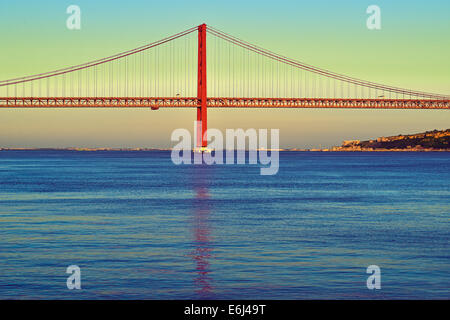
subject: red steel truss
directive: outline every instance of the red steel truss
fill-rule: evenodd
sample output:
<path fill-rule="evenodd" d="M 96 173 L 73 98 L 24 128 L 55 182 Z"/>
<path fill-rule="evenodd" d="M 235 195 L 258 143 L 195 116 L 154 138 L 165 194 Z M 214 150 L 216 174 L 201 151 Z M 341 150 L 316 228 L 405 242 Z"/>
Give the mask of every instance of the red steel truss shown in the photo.
<path fill-rule="evenodd" d="M 209 108 L 354 108 L 377 109 L 450 109 L 450 100 L 406 99 L 348 99 L 326 98 L 216 98 L 206 98 L 206 106 Z M 150 97 L 146 98 L 138 97 L 55 97 L 48 98 L 24 97 L 0 97 L 0 108 L 105 108 L 132 108 L 137 107 L 150 108 L 154 110 L 161 108 L 184 108 L 188 107 L 200 109 L 202 106 L 200 97 Z"/>

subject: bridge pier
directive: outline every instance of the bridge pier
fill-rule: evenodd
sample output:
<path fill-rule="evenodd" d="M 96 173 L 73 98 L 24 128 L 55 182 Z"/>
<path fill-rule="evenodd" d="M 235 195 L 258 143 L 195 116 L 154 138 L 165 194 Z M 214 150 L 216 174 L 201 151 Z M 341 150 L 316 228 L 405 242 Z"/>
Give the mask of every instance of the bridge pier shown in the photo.
<path fill-rule="evenodd" d="M 197 109 L 197 150 L 201 151 L 205 151 L 207 147 L 207 138 L 206 134 L 207 128 L 207 77 L 206 68 L 207 64 L 206 55 L 206 24 L 203 24 L 198 27 L 198 97 L 200 105 Z"/>

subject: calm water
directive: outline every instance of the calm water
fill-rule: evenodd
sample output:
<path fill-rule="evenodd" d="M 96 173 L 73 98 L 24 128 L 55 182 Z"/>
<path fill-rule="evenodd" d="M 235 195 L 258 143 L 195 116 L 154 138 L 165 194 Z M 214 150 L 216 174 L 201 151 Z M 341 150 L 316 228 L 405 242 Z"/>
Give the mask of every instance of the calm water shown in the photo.
<path fill-rule="evenodd" d="M 167 152 L 0 151 L 0 298 L 65 299 L 244 299 L 369 298 L 450 298 L 450 153 L 323 153 L 285 152 L 280 154 L 280 172 L 274 176 L 260 176 L 257 165 L 174 166 Z M 82 290 L 67 290 L 65 269 L 72 264 L 80 266 Z M 366 268 L 373 263 L 381 268 L 381 290 L 368 290 Z"/>

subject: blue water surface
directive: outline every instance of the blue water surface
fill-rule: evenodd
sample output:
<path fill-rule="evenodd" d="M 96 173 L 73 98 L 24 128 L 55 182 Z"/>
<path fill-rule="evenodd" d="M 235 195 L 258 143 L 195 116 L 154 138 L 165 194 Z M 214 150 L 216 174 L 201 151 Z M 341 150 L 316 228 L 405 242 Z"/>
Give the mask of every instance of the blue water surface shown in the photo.
<path fill-rule="evenodd" d="M 391 299 L 450 299 L 450 152 L 414 153 L 280 152 L 280 170 L 275 176 L 261 176 L 259 165 L 173 165 L 169 151 L 0 151 L 0 299 Z M 70 264 L 81 267 L 81 290 L 68 290 L 66 269 Z M 366 268 L 374 264 L 381 268 L 381 290 L 368 290 Z"/>

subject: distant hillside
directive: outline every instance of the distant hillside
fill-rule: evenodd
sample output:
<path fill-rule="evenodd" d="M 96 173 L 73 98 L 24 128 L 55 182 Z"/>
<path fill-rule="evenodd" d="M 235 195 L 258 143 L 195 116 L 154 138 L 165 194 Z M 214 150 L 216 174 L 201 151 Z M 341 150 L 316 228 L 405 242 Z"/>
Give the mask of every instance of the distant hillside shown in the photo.
<path fill-rule="evenodd" d="M 353 140 L 343 141 L 342 145 L 338 147 L 334 147 L 329 151 L 450 151 L 450 129 L 440 131 L 437 130 L 414 134 L 385 137 L 381 137 L 374 140 L 361 141 L 359 140 Z"/>

